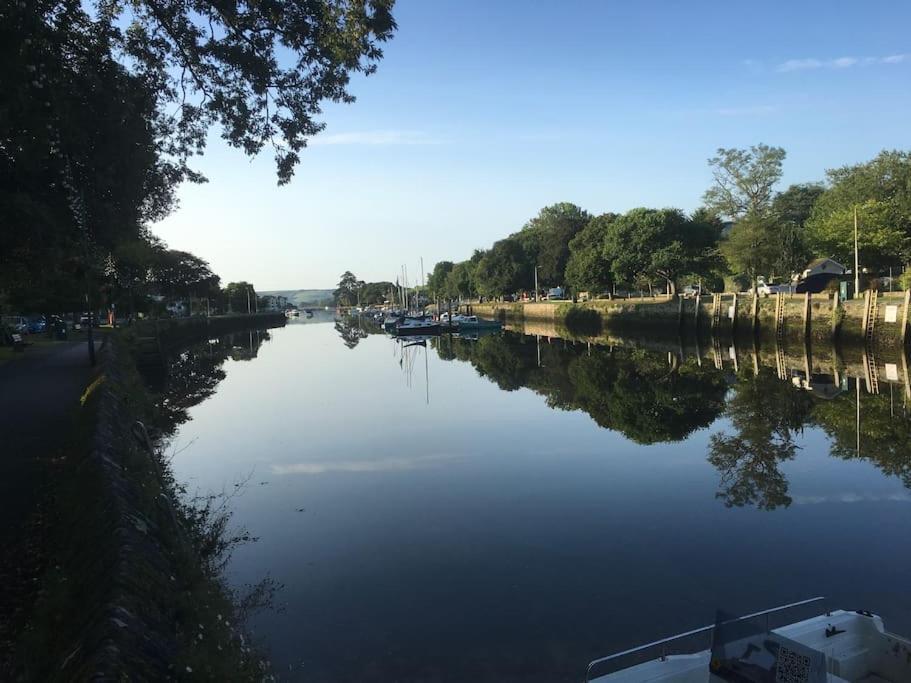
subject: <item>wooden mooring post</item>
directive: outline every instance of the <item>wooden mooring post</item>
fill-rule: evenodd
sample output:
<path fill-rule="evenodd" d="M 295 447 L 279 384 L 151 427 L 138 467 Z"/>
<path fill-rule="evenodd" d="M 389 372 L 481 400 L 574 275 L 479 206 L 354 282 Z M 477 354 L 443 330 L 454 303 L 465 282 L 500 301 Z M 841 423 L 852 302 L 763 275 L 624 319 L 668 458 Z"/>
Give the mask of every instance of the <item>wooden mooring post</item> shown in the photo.
<path fill-rule="evenodd" d="M 904 298 L 904 302 L 901 326 L 900 335 L 902 346 L 905 346 L 907 338 L 907 333 L 909 317 L 909 306 L 911 306 L 911 289 L 905 291 Z"/>
<path fill-rule="evenodd" d="M 803 330 L 804 340 L 808 341 L 810 337 L 811 319 L 811 293 L 806 291 L 803 312 Z"/>
<path fill-rule="evenodd" d="M 832 311 L 831 318 L 832 316 L 831 329 L 831 336 L 833 340 L 837 339 L 840 329 L 839 314 L 839 310 L 841 306 L 841 300 L 838 292 L 833 293 Z"/>
<path fill-rule="evenodd" d="M 751 333 L 755 334 L 757 329 L 758 321 L 759 295 L 757 291 L 754 291 L 752 296 L 751 309 Z"/>
<path fill-rule="evenodd" d="M 730 308 L 731 314 L 730 316 L 731 320 L 731 330 L 732 334 L 736 332 L 737 326 L 737 318 L 738 296 L 737 292 L 734 292 L 733 297 L 731 309 Z"/>
<path fill-rule="evenodd" d="M 678 301 L 678 313 L 677 317 L 678 329 L 682 326 L 683 322 L 683 310 L 684 298 L 679 294 L 677 295 Z"/>
<path fill-rule="evenodd" d="M 866 290 L 864 293 L 864 299 L 862 319 L 861 332 L 862 336 L 866 339 L 866 335 L 870 310 L 871 294 L 871 290 Z"/>

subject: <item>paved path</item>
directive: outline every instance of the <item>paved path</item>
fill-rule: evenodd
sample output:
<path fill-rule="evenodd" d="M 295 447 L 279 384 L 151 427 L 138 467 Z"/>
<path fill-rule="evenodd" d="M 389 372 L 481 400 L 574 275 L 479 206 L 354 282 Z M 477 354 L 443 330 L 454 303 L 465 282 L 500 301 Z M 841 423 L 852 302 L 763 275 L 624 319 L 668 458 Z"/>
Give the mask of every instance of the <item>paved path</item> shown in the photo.
<path fill-rule="evenodd" d="M 79 398 L 97 371 L 89 366 L 86 342 L 62 342 L 26 348 L 23 357 L 0 364 L 0 548 L 17 537 L 37 501 L 44 479 L 44 461 L 65 443 L 69 435 L 74 412 L 79 404 Z"/>
<path fill-rule="evenodd" d="M 15 640 L 35 598 L 36 581 L 45 560 L 44 538 L 35 538 L 36 529 L 41 529 L 36 516 L 48 482 L 48 461 L 65 448 L 70 440 L 80 397 L 99 370 L 90 366 L 85 340 L 34 345 L 26 348 L 22 355 L 0 365 L 0 547 L 4 552 L 0 553 L 0 680 L 11 680 Z"/>

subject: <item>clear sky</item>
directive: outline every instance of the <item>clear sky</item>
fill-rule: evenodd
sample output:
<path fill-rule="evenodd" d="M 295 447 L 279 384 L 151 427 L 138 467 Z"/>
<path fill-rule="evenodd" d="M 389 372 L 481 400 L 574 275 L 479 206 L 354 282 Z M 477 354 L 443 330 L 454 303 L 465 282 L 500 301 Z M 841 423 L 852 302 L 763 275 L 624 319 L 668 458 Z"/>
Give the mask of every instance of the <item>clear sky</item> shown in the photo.
<path fill-rule="evenodd" d="M 325 107 L 326 130 L 311 142 L 290 186 L 276 187 L 273 159 L 267 153 L 252 161 L 214 137 L 205 156 L 195 163 L 211 182 L 180 188 L 181 208 L 153 229 L 172 246 L 205 257 L 224 281 L 247 279 L 261 289 L 332 288 L 345 269 L 368 281 L 393 278 L 405 262 L 413 279 L 422 256 L 427 270 L 439 259 L 460 260 L 519 228 L 543 206 L 560 201 L 573 201 L 594 214 L 642 206 L 696 208 L 711 178 L 706 161 L 718 147 L 740 147 L 762 142 L 787 149 L 784 183 L 822 180 L 826 168 L 867 160 L 884 148 L 911 149 L 911 3 L 902 1 L 678 2 L 653 0 L 530 2 L 526 0 L 398 0 L 394 13 L 399 27 L 375 75 L 352 81 L 357 103 Z"/>

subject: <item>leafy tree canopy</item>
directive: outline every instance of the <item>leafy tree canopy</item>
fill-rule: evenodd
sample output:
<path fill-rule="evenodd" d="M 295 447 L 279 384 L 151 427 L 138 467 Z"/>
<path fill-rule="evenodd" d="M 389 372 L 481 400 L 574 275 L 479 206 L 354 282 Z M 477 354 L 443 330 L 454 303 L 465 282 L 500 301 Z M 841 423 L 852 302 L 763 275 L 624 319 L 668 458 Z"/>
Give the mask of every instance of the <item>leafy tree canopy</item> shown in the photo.
<path fill-rule="evenodd" d="M 716 156 L 707 160 L 712 169 L 714 184 L 704 193 L 703 200 L 705 206 L 719 215 L 735 221 L 748 214 L 761 214 L 769 209 L 774 186 L 780 179 L 782 174 L 782 165 L 787 152 L 782 148 L 769 146 L 761 143 L 748 149 L 718 148 Z"/>
<path fill-rule="evenodd" d="M 576 234 L 585 227 L 591 219 L 591 214 L 571 203 L 564 202 L 543 208 L 535 218 L 531 219 L 517 236 L 523 244 L 533 267 L 538 265 L 539 286 L 556 286 L 564 284 L 566 266 L 570 253 L 569 243 Z"/>
<path fill-rule="evenodd" d="M 843 167 L 827 171 L 829 186 L 816 202 L 807 225 L 808 238 L 816 255 L 833 257 L 846 265 L 853 264 L 854 211 L 856 207 L 859 222 L 858 240 L 862 266 L 881 267 L 911 261 L 911 152 L 883 151 L 874 159 L 866 163 Z"/>
<path fill-rule="evenodd" d="M 608 226 L 617 218 L 617 214 L 607 213 L 591 219 L 582 230 L 577 233 L 569 243 L 569 253 L 565 273 L 566 284 L 575 292 L 588 291 L 596 295 L 609 290 L 613 282 L 610 260 L 606 254 L 604 247 L 607 236 Z"/>

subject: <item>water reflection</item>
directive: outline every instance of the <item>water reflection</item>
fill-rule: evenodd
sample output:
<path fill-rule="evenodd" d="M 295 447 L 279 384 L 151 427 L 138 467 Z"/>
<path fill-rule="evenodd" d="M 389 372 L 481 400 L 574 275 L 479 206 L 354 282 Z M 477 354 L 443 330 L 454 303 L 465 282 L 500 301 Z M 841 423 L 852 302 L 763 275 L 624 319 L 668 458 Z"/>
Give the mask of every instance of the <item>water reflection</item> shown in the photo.
<path fill-rule="evenodd" d="M 750 505 L 767 510 L 789 505 L 792 501 L 788 494 L 788 482 L 779 468 L 780 464 L 795 457 L 799 447 L 796 442 L 796 436 L 801 433 L 811 414 L 813 406 L 811 395 L 778 378 L 767 368 L 754 377 L 743 377 L 735 384 L 723 412 L 730 420 L 732 428 L 711 436 L 708 461 L 719 470 L 721 478 L 720 490 L 716 495 L 728 507 Z"/>
<path fill-rule="evenodd" d="M 270 332 L 264 329 L 252 329 L 215 338 L 199 341 L 172 354 L 166 359 L 164 374 L 151 381 L 146 378 L 152 391 L 155 421 L 152 428 L 163 437 L 171 437 L 179 427 L 190 419 L 189 414 L 190 410 L 215 394 L 217 387 L 227 376 L 223 367 L 228 358 L 237 361 L 249 361 L 256 358 L 262 344 L 271 339 Z"/>
<path fill-rule="evenodd" d="M 704 363 L 697 345 L 695 353 L 663 353 L 642 348 L 603 346 L 555 338 L 506 332 L 473 341 L 443 336 L 433 341 L 440 359 L 468 361 L 478 373 L 506 391 L 528 388 L 545 397 L 549 407 L 564 410 L 583 410 L 601 427 L 615 431 L 640 444 L 681 441 L 723 416 L 730 425 L 710 437 L 707 459 L 719 472 L 720 484 L 716 497 L 728 507 L 754 506 L 765 511 L 790 506 L 789 484 L 780 466 L 798 456 L 798 438 L 806 427 L 819 426 L 830 438 L 831 456 L 847 459 L 863 458 L 874 463 L 886 474 L 898 476 L 911 489 L 911 422 L 907 395 L 895 384 L 884 385 L 888 395 L 860 395 L 861 378 L 850 379 L 839 372 L 837 358 L 833 375 L 812 372 L 808 349 L 801 370 L 789 371 L 781 348 L 774 349 L 776 370 L 760 365 L 760 350 L 753 348 L 751 370 L 737 363 L 739 350 L 732 346 L 727 354 L 732 365 L 725 367 L 722 350 L 711 348 L 713 363 Z M 850 383 L 858 392 L 844 391 Z M 858 402 L 863 405 L 858 423 Z"/>
<path fill-rule="evenodd" d="M 289 325 L 277 331 L 255 364 L 225 361 L 250 343 L 245 335 L 195 346 L 175 358 L 165 399 L 175 410 L 175 474 L 192 487 L 215 491 L 254 471 L 257 484 L 236 499 L 236 520 L 261 540 L 237 551 L 230 567 L 232 582 L 240 586 L 269 574 L 286 586 L 281 598 L 287 609 L 254 618 L 255 633 L 271 650 L 283 679 L 306 681 L 469 680 L 580 681 L 586 662 L 596 656 L 707 623 L 720 603 L 746 613 L 815 594 L 829 594 L 837 604 L 882 610 L 898 630 L 911 630 L 902 572 L 911 562 L 910 546 L 894 541 L 909 535 L 909 417 L 900 358 L 876 364 L 881 381 L 868 383 L 861 350 L 733 348 L 668 339 L 593 342 L 558 339 L 551 331 L 393 341 L 369 324 L 353 319 Z"/>

